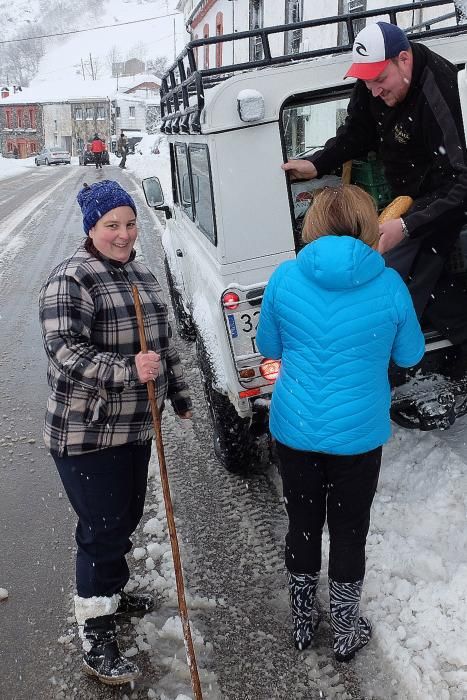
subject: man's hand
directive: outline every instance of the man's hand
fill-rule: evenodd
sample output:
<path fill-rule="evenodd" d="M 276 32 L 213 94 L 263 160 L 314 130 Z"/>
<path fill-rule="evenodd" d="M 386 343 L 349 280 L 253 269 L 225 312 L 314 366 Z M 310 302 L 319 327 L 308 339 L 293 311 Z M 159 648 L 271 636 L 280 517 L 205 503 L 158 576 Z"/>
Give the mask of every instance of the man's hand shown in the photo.
<path fill-rule="evenodd" d="M 190 410 L 184 413 L 178 414 L 178 417 L 182 419 L 191 419 L 193 416 L 193 412 Z"/>
<path fill-rule="evenodd" d="M 382 255 L 395 247 L 405 239 L 402 229 L 401 218 L 396 219 L 392 219 L 380 225 L 379 228 L 380 238 L 378 246 L 378 250 Z"/>
<path fill-rule="evenodd" d="M 297 180 L 307 180 L 317 178 L 317 171 L 313 163 L 307 160 L 299 159 L 294 160 L 290 160 L 281 166 L 284 171 L 288 172 L 292 181 Z"/>

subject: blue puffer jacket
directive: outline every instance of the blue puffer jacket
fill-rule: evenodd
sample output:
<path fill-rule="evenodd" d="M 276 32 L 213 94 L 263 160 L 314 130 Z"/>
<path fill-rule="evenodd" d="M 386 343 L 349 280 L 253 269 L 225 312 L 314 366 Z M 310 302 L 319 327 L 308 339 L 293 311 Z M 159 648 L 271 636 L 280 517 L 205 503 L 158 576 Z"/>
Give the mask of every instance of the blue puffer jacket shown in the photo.
<path fill-rule="evenodd" d="M 264 356 L 282 360 L 281 370 L 273 392 L 270 416 L 270 429 L 273 436 L 283 444 L 296 449 L 346 455 L 363 453 L 383 444 L 390 436 L 388 364 L 390 360 L 403 367 L 414 366 L 424 355 L 424 339 L 407 288 L 396 271 L 387 268 L 381 255 L 353 237 L 329 235 L 307 245 L 294 260 L 281 264 L 271 277 L 264 296 L 256 339 L 257 346 Z"/>

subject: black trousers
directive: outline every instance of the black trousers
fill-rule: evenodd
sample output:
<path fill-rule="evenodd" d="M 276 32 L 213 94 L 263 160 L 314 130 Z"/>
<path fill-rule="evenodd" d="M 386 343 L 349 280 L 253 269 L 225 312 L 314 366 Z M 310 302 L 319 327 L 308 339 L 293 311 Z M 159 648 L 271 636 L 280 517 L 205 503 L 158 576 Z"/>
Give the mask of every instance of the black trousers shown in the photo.
<path fill-rule="evenodd" d="M 408 286 L 418 318 L 420 319 L 428 303 L 440 277 L 446 262 L 445 258 L 431 249 L 425 250 L 421 245 L 421 241 L 414 239 L 404 239 L 401 243 L 383 255 L 387 265 L 398 271 Z"/>
<path fill-rule="evenodd" d="M 339 582 L 354 582 L 364 578 L 365 568 L 365 547 L 370 521 L 370 510 L 377 487 L 382 454 L 382 446 L 363 454 L 348 456 L 333 455 L 315 452 L 295 450 L 277 442 L 284 499 L 289 521 L 289 528 L 286 536 L 285 561 L 288 570 L 297 573 L 317 573 L 321 568 L 322 531 L 327 517 L 330 542 L 328 576 Z"/>
<path fill-rule="evenodd" d="M 77 592 L 80 597 L 109 596 L 122 590 L 129 579 L 129 571 L 125 556 L 133 546 L 129 538 L 139 523 L 143 513 L 147 484 L 148 465 L 151 451 L 151 442 L 144 445 L 130 444 L 75 456 L 53 457 L 69 500 L 78 517 L 76 540 L 78 546 L 76 562 L 76 582 Z"/>
<path fill-rule="evenodd" d="M 102 168 L 102 153 L 100 152 L 95 152 L 94 155 L 96 169 L 100 168 L 101 170 Z"/>

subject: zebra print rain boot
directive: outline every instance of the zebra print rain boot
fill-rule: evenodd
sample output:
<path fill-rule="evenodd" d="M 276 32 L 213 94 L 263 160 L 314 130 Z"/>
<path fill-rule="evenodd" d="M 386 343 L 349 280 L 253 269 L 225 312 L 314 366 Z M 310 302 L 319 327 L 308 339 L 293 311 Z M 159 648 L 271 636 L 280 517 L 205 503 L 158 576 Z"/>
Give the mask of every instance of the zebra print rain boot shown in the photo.
<path fill-rule="evenodd" d="M 363 583 L 363 579 L 352 583 L 341 583 L 329 578 L 330 610 L 331 624 L 333 632 L 333 649 L 337 662 L 348 662 L 354 657 L 355 653 L 367 644 L 371 638 L 372 628 L 371 624 L 367 618 L 359 616 L 359 607 Z"/>
<path fill-rule="evenodd" d="M 311 643 L 320 621 L 320 616 L 315 604 L 315 600 L 319 577 L 319 572 L 315 574 L 301 574 L 288 572 L 289 591 L 292 611 L 293 626 L 294 626 L 293 636 L 295 647 L 299 650 L 305 650 Z"/>

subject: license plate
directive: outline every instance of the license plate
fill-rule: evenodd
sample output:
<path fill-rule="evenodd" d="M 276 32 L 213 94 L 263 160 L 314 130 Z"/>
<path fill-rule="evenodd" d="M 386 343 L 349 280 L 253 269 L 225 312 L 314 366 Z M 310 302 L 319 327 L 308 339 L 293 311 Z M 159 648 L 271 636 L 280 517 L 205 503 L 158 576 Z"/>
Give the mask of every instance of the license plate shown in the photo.
<path fill-rule="evenodd" d="M 248 356 L 258 353 L 255 341 L 256 335 L 256 331 L 259 319 L 260 309 L 253 310 L 249 309 L 248 311 L 226 312 L 227 324 L 235 355 L 237 359 L 241 356 Z"/>

